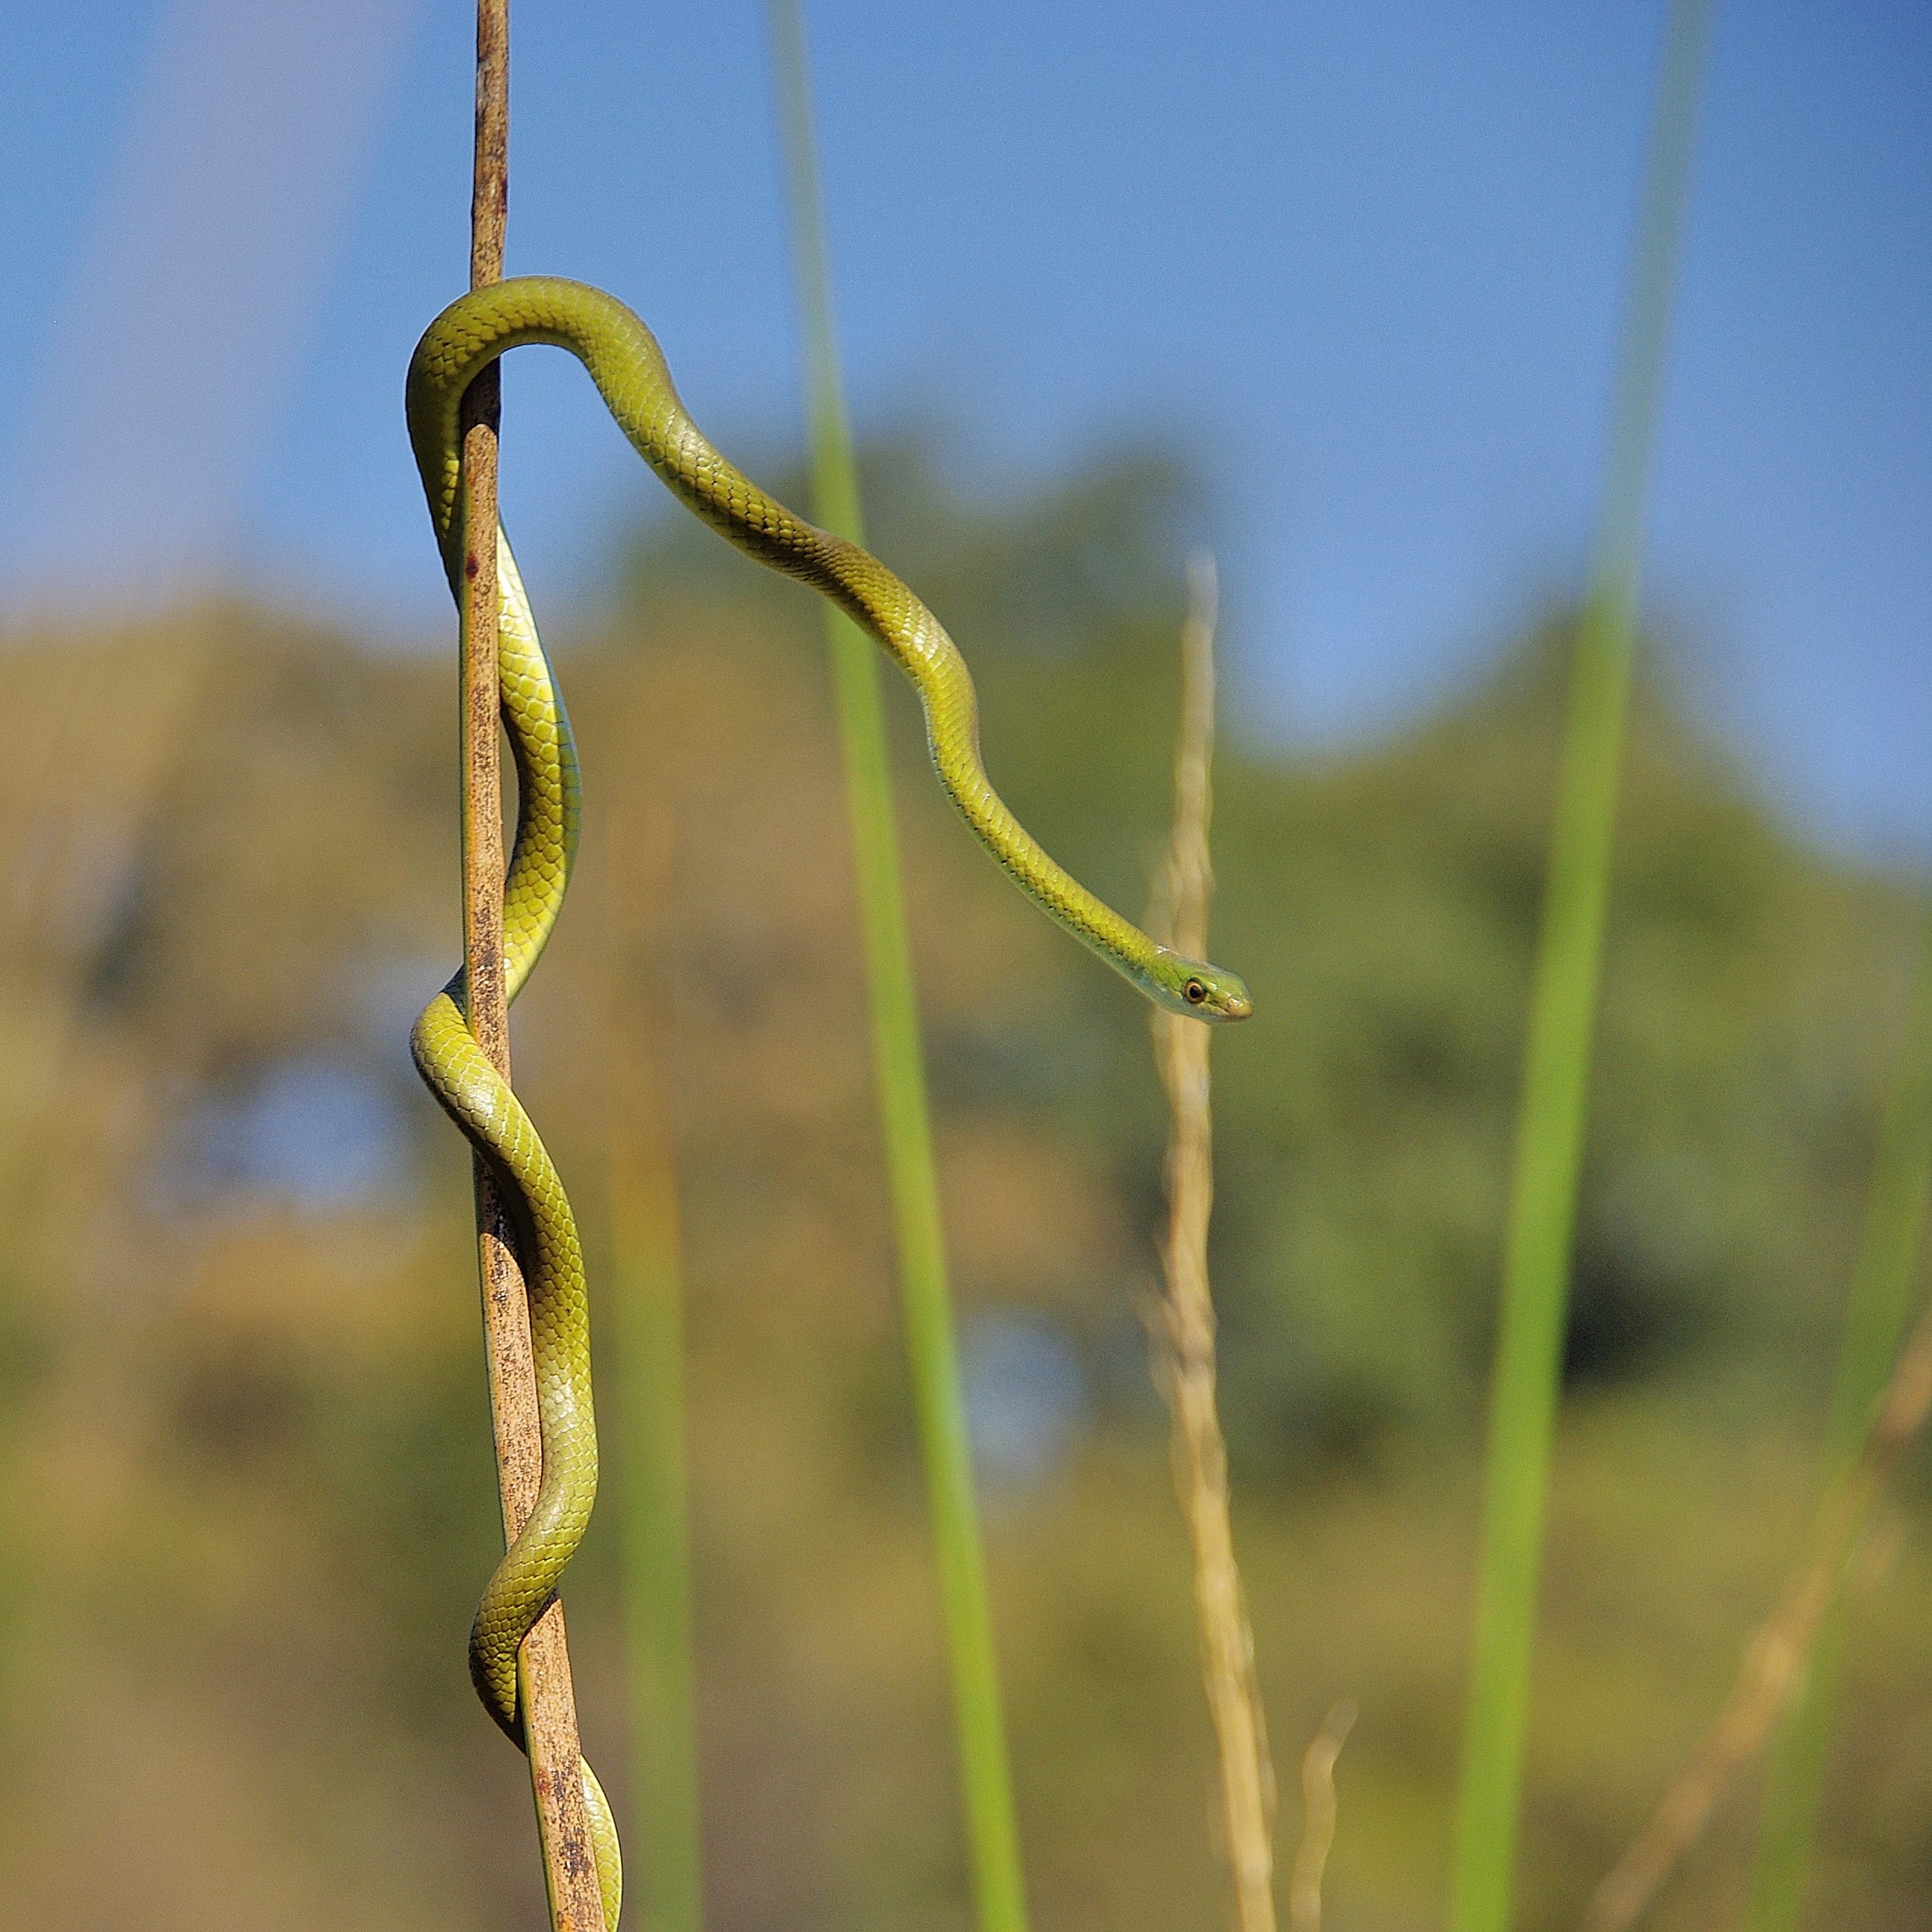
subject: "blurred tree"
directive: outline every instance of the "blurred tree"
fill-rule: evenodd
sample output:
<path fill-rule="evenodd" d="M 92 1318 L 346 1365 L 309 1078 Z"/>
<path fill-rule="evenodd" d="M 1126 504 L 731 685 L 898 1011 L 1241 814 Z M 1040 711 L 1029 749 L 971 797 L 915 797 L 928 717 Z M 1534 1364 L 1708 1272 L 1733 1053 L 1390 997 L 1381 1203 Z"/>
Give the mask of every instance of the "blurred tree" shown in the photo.
<path fill-rule="evenodd" d="M 206 652 L 181 754 L 154 769 L 57 1088 L 19 1134 L 1 1382 L 15 1705 L 74 1713 L 52 1754 L 0 1774 L 0 1924 L 204 1924 L 209 1908 L 302 1932 L 360 1917 L 426 1931 L 535 1923 L 516 1768 L 477 1726 L 462 1645 L 495 1530 L 463 1211 L 468 1169 L 419 1092 L 404 1041 L 455 957 L 454 724 L 446 664 L 319 633 L 257 608 L 183 611 L 151 636 L 9 641 L 40 715 L 82 740 L 126 702 L 154 651 Z M 707 1785 L 708 1893 L 718 1931 L 965 1924 L 940 1668 L 887 1262 L 852 909 L 816 611 L 702 531 L 664 522 L 629 549 L 608 608 L 560 649 L 593 803 L 582 864 L 621 895 L 618 857 L 657 814 L 673 828 L 663 943 L 629 1022 L 661 1042 L 676 1138 L 690 1280 L 701 1723 Z M 1216 1055 L 1225 1401 L 1240 1463 L 1234 1484 L 1284 1751 L 1345 1691 L 1364 1712 L 1342 1774 L 1338 1921 L 1415 1923 L 1441 1891 L 1480 1379 L 1552 779 L 1562 619 L 1502 652 L 1475 689 L 1364 747 L 1300 755 L 1226 732 L 1217 766 L 1218 946 L 1249 976 L 1259 1014 Z M 1655 670 L 1633 723 L 1559 1471 L 1526 1927 L 1565 1922 L 1723 1687 L 1800 1527 L 1805 1474 L 1912 940 L 1903 884 L 1805 844 L 1673 704 Z M 1022 1802 L 1042 1923 L 1206 1927 L 1218 1894 L 1202 1831 L 1209 1756 L 1197 1706 L 1184 1550 L 1135 1298 L 1150 1275 L 1163 1118 L 1133 995 L 1010 892 L 923 771 L 910 691 L 892 692 L 949 1220 L 969 1321 L 1018 1319 L 1081 1392 L 989 1514 Z M 989 768 L 1055 855 L 1125 910 L 1165 825 L 1179 561 L 1202 492 L 1159 450 L 1126 450 L 1037 490 L 950 481 L 933 430 L 872 453 L 881 550 L 940 611 L 976 667 Z M 1850 1695 L 1860 1762 L 1841 1767 L 1834 1839 L 1869 1924 L 1898 1913 L 1931 1853 L 1932 1573 L 1909 1553 Z M 519 1008 L 520 1079 L 568 1172 L 599 1166 L 600 921 L 567 913 L 542 980 Z M 593 1754 L 615 1766 L 609 1562 L 595 1528 L 573 1574 Z M 285 1184 L 310 1130 L 341 1183 L 318 1194 Z M 374 1122 L 383 1160 L 343 1163 L 344 1120 Z M 1659 1925 L 1698 1925 L 1711 1904 L 1694 1878 Z"/>

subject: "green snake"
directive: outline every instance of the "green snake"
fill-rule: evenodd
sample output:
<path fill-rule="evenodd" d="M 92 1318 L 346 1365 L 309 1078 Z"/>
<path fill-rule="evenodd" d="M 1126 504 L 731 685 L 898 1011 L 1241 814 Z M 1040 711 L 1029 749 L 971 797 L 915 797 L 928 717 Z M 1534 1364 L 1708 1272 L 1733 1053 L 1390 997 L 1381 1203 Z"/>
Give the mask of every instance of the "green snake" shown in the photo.
<path fill-rule="evenodd" d="M 980 760 L 976 692 L 964 661 L 942 626 L 899 578 L 860 547 L 813 526 L 757 488 L 718 452 L 685 412 L 655 338 L 630 310 L 600 289 L 563 279 L 528 277 L 473 290 L 444 310 L 415 348 L 406 386 L 409 432 L 453 594 L 465 606 L 459 404 L 469 383 L 508 348 L 536 342 L 566 348 L 581 361 L 627 439 L 677 497 L 748 555 L 818 590 L 868 629 L 916 686 L 939 779 L 982 844 L 1042 909 L 1163 1008 L 1212 1020 L 1246 1018 L 1252 1002 L 1238 976 L 1163 947 L 1079 884 L 1026 831 L 995 792 Z M 587 1301 L 580 1243 L 560 1180 L 529 1117 L 468 1032 L 460 972 L 424 1011 L 412 1036 L 416 1064 L 438 1100 L 500 1177 L 523 1243 L 541 1428 L 543 1474 L 534 1511 L 488 1583 L 472 1628 L 471 1671 L 482 1700 L 509 1736 L 522 1743 L 516 1680 L 519 1646 L 550 1599 L 588 1521 L 596 1485 L 597 1457 L 590 1373 Z M 575 845 L 580 800 L 577 763 L 568 720 L 509 548 L 498 531 L 501 707 L 519 777 L 518 823 L 504 892 L 505 979 L 512 1000 L 525 983 L 557 918 Z M 582 1780 L 608 1925 L 615 1932 L 620 1888 L 618 1844 L 607 1803 L 587 1763 Z"/>

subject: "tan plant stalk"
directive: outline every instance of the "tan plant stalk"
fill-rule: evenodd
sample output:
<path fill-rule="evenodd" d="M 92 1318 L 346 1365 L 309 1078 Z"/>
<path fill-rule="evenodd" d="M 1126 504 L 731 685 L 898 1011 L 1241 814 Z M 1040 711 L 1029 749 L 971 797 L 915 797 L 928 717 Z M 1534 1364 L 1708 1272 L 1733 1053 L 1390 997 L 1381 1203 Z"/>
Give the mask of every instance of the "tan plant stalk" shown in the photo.
<path fill-rule="evenodd" d="M 1303 1801 L 1303 1831 L 1289 1872 L 1290 1932 L 1321 1932 L 1323 1909 L 1323 1884 L 1327 1858 L 1333 1843 L 1338 1811 L 1333 1774 L 1339 1754 L 1358 1714 L 1354 1702 L 1345 1700 L 1333 1706 L 1303 1756 L 1301 1779 Z"/>
<path fill-rule="evenodd" d="M 1240 1932 L 1274 1932 L 1274 1778 L 1255 1671 L 1252 1632 L 1231 1536 L 1225 1450 L 1216 1401 L 1215 1326 L 1206 1252 L 1212 1198 L 1212 1129 L 1209 1059 L 1212 1028 L 1181 1016 L 1156 1011 L 1152 1019 L 1155 1057 L 1172 1116 L 1166 1170 L 1169 1216 L 1160 1249 L 1166 1290 L 1153 1313 L 1157 1376 L 1172 1416 L 1172 1454 L 1175 1485 L 1190 1540 L 1203 1677 L 1217 1742 L 1221 1802 Z M 1190 563 L 1190 608 L 1184 628 L 1181 719 L 1175 763 L 1175 809 L 1169 852 L 1156 893 L 1156 930 L 1177 950 L 1203 957 L 1212 876 L 1209 856 L 1216 587 L 1213 561 L 1203 554 Z"/>
<path fill-rule="evenodd" d="M 493 364 L 464 398 L 463 453 L 467 615 L 463 689 L 463 842 L 466 1020 L 478 1045 L 506 1081 L 511 1073 L 503 933 L 504 865 L 499 742 L 497 486 L 498 372 Z M 576 1710 L 562 1603 L 554 1599 L 522 1642 L 518 1676 L 525 1741 L 553 1932 L 606 1932 L 583 1802 Z M 521 1530 L 534 1503 L 541 1472 L 540 1428 L 525 1279 L 495 1178 L 479 1156 L 475 1161 L 476 1218 L 493 1429 L 506 1547 Z M 478 0 L 476 119 L 472 214 L 471 283 L 473 289 L 502 280 L 507 203 L 509 0 Z"/>
<path fill-rule="evenodd" d="M 1803 1680 L 1825 1611 L 1855 1556 L 1874 1505 L 1932 1410 L 1932 1307 L 1927 1307 L 1897 1359 L 1857 1460 L 1829 1497 L 1813 1529 L 1810 1553 L 1747 1645 L 1731 1694 L 1633 1843 L 1593 1893 L 1581 1921 L 1581 1932 L 1630 1932 L 1703 1829 L 1742 1766 L 1763 1748 Z"/>

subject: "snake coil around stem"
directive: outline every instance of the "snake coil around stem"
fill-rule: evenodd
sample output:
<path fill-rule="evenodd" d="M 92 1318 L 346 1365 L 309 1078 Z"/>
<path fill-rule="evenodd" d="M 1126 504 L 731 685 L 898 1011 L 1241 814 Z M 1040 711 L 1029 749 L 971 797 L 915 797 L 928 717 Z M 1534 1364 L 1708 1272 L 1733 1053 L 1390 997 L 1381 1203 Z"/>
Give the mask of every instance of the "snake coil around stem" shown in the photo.
<path fill-rule="evenodd" d="M 558 278 L 526 277 L 473 290 L 449 306 L 423 336 L 410 364 L 406 403 L 411 440 L 454 596 L 464 606 L 459 404 L 471 381 L 509 347 L 537 342 L 566 348 L 583 363 L 626 437 L 676 497 L 742 550 L 832 599 L 872 633 L 916 686 L 940 781 L 989 853 L 1041 909 L 1160 1006 L 1206 1020 L 1245 1019 L 1252 1006 L 1240 977 L 1163 947 L 1073 879 L 1032 838 L 995 793 L 980 760 L 976 692 L 963 659 L 940 623 L 897 577 L 864 550 L 801 519 L 745 477 L 704 437 L 681 404 L 655 338 L 630 310 L 598 289 Z M 562 1184 L 528 1116 L 468 1032 L 460 973 L 420 1017 L 411 1042 L 417 1068 L 441 1103 L 497 1175 L 519 1237 L 528 1295 L 543 1453 L 540 1489 L 531 1516 L 488 1581 L 472 1627 L 471 1673 L 484 1702 L 510 1738 L 523 1742 L 516 1684 L 519 1646 L 550 1600 L 587 1523 L 596 1486 L 597 1454 L 590 1370 L 587 1299 L 581 1246 Z M 568 721 L 507 542 L 498 531 L 500 699 L 519 778 L 516 833 L 505 887 L 504 961 L 506 995 L 514 1000 L 549 938 L 567 884 L 581 809 L 578 770 Z M 608 1927 L 615 1932 L 621 1885 L 618 1842 L 608 1804 L 587 1763 L 582 1782 Z"/>

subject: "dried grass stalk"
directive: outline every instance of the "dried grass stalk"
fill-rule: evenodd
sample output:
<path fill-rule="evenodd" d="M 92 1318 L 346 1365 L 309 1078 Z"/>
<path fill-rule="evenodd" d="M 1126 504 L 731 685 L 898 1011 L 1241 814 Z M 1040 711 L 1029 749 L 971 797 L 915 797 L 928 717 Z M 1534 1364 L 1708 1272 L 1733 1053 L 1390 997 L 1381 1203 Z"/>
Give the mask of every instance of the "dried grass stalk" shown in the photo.
<path fill-rule="evenodd" d="M 473 382 L 463 401 L 463 475 L 467 608 L 463 668 L 463 838 L 466 1020 L 478 1045 L 506 1081 L 510 1077 L 509 1036 L 503 964 L 503 853 L 499 740 L 497 550 L 498 372 L 494 364 Z M 603 1912 L 584 1807 L 577 1714 L 562 1603 L 554 1599 L 523 1640 L 519 1666 L 519 1699 L 553 1932 L 605 1932 Z M 495 1177 L 479 1156 L 475 1161 L 476 1219 L 493 1429 L 506 1547 L 521 1531 L 534 1504 L 541 1468 L 540 1428 L 525 1277 Z M 478 0 L 475 139 L 472 209 L 471 286 L 485 286 L 502 279 L 507 198 L 509 0 Z"/>
<path fill-rule="evenodd" d="M 1774 1609 L 1748 1642 L 1732 1693 L 1633 1842 L 1594 1893 L 1581 1921 L 1581 1932 L 1630 1932 L 1698 1837 L 1744 1765 L 1763 1748 L 1803 1680 L 1825 1612 L 1856 1557 L 1864 1530 L 1884 1488 L 1932 1411 L 1932 1308 L 1927 1308 L 1901 1353 L 1875 1410 L 1862 1451 L 1821 1511 L 1807 1559 L 1788 1581 Z"/>
<path fill-rule="evenodd" d="M 1191 1546 L 1203 1677 L 1217 1742 L 1221 1800 L 1240 1932 L 1274 1932 L 1273 1831 L 1275 1787 L 1254 1667 L 1252 1631 L 1231 1537 L 1225 1451 L 1216 1401 L 1215 1325 L 1206 1255 L 1212 1191 L 1209 1026 L 1160 1011 L 1152 1018 L 1156 1060 L 1172 1115 L 1166 1175 L 1169 1215 L 1160 1249 L 1166 1290 L 1153 1314 L 1157 1376 L 1172 1416 L 1172 1452 L 1175 1483 Z M 1156 893 L 1156 926 L 1177 950 L 1203 957 L 1212 881 L 1209 856 L 1216 587 L 1213 561 L 1203 554 L 1190 563 L 1190 608 L 1183 633 L 1182 715 L 1175 766 L 1175 810 L 1169 853 Z"/>
<path fill-rule="evenodd" d="M 1304 1755 L 1302 1769 L 1303 1833 L 1290 1869 L 1290 1932 L 1321 1932 L 1323 1907 L 1322 1890 L 1327 1861 L 1333 1843 L 1337 1813 L 1334 1772 L 1339 1754 L 1358 1714 L 1354 1702 L 1345 1700 L 1333 1706 Z"/>

